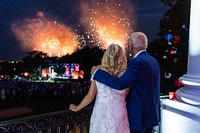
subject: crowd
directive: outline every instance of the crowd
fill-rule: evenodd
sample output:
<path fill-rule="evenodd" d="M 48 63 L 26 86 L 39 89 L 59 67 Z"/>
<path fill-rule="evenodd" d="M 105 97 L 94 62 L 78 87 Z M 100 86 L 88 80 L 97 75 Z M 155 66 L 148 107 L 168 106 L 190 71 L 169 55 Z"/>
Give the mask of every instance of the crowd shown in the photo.
<path fill-rule="evenodd" d="M 36 106 L 49 107 L 53 110 L 59 109 L 60 108 L 56 108 L 59 104 L 63 106 L 63 110 L 65 106 L 65 110 L 68 103 L 70 99 L 75 101 L 79 99 L 78 98 L 82 97 L 87 94 L 89 82 L 85 80 L 68 80 L 61 82 L 54 83 L 40 82 L 33 82 L 14 80 L 0 80 L 0 109 L 16 107 L 17 106 L 29 106 L 33 108 L 40 108 Z M 57 105 L 54 109 L 53 105 L 52 104 L 48 102 L 48 103 L 44 101 L 54 101 Z M 48 105 L 46 104 L 51 104 L 52 106 Z M 49 109 L 44 109 L 47 110 Z"/>

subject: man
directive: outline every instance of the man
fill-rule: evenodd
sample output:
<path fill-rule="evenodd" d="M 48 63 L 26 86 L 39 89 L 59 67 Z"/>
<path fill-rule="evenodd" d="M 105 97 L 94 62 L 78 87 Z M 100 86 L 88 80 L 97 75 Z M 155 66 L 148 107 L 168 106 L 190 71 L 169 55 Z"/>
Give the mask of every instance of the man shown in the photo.
<path fill-rule="evenodd" d="M 146 50 L 147 48 L 148 42 L 147 38 L 145 34 L 141 32 L 133 32 L 130 37 L 130 41 L 128 45 L 128 49 L 130 53 L 134 56 L 129 62 L 126 72 L 120 77 L 115 77 L 110 75 L 106 72 L 102 70 L 97 67 L 93 67 L 91 70 L 91 74 L 95 72 L 94 79 L 95 80 L 107 85 L 117 90 L 122 90 L 130 86 L 129 94 L 127 98 L 127 105 L 128 115 L 131 133 L 152 133 L 153 127 L 158 125 L 160 120 L 160 113 L 159 115 L 160 107 L 160 103 L 159 99 L 160 93 L 160 69 L 159 64 L 156 59 L 149 55 Z"/>

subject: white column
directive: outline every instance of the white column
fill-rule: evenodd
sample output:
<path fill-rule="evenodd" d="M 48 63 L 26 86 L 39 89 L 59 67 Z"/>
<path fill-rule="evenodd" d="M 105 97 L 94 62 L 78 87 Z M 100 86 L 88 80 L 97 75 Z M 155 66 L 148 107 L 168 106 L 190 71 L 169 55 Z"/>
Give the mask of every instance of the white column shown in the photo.
<path fill-rule="evenodd" d="M 176 91 L 176 97 L 178 100 L 189 104 L 196 105 L 200 106 L 200 0 L 191 0 L 190 19 L 189 39 L 188 59 L 187 69 L 187 73 L 178 79 L 180 79 L 180 80 L 184 85 L 185 86 Z"/>

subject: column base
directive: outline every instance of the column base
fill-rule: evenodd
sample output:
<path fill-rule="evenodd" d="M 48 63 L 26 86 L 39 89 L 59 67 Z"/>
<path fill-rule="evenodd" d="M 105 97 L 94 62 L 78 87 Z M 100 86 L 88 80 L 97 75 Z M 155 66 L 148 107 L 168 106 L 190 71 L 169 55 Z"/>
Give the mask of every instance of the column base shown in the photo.
<path fill-rule="evenodd" d="M 182 102 L 184 102 L 191 105 L 200 106 L 200 87 L 194 86 L 186 86 L 185 84 L 185 86 L 181 88 L 176 91 L 176 99 Z"/>

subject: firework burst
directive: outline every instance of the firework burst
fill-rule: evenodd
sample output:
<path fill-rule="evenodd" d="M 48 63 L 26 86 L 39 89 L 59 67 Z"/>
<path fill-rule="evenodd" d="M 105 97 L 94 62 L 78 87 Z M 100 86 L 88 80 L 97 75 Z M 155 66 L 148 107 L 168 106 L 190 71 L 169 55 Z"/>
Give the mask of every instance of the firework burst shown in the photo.
<path fill-rule="evenodd" d="M 43 13 L 38 11 L 37 18 L 31 19 L 28 18 L 18 22 L 12 23 L 11 28 L 17 38 L 21 43 L 23 49 L 26 50 L 36 50 L 41 51 L 48 54 L 50 56 L 60 56 L 68 54 L 72 54 L 78 47 L 79 49 L 77 38 L 78 34 L 77 36 L 74 31 L 70 28 L 65 26 L 65 25 L 58 23 L 57 21 L 49 20 L 45 18 Z"/>
<path fill-rule="evenodd" d="M 132 17 L 134 16 L 133 12 L 133 8 L 127 8 L 130 7 L 130 1 L 126 0 L 96 0 L 88 1 L 82 0 L 81 3 L 81 24 L 88 28 L 87 34 L 89 35 L 87 37 L 92 41 L 90 42 L 101 47 L 102 48 L 107 48 L 108 45 L 112 43 L 116 43 L 124 47 L 127 42 L 128 36 L 133 30 L 134 22 Z"/>

